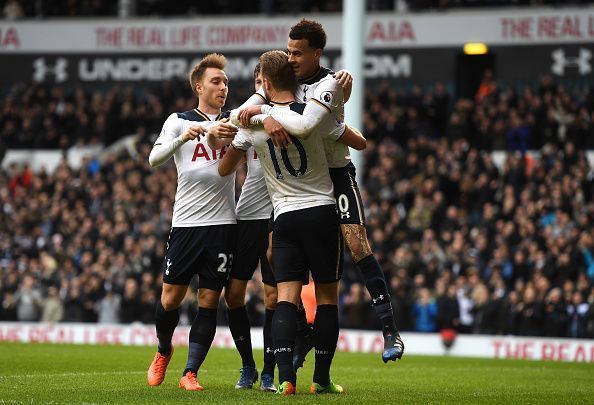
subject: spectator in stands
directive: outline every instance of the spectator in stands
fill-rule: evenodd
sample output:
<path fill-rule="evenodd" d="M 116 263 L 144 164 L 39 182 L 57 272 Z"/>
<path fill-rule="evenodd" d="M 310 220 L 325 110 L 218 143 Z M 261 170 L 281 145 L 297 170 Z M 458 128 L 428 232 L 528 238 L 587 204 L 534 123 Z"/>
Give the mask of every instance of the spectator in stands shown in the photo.
<path fill-rule="evenodd" d="M 42 295 L 38 288 L 35 285 L 35 281 L 33 277 L 28 275 L 23 278 L 23 281 L 20 287 L 14 295 L 14 301 L 16 305 L 17 319 L 20 321 L 34 322 L 40 320 L 40 309 L 42 302 Z"/>
<path fill-rule="evenodd" d="M 489 289 L 483 284 L 479 284 L 474 289 L 472 293 L 472 297 L 474 304 L 471 310 L 473 317 L 473 323 L 472 332 L 478 334 L 494 334 L 498 332 L 499 318 L 499 310 L 498 303 L 491 299 Z"/>
<path fill-rule="evenodd" d="M 566 306 L 562 299 L 562 294 L 560 288 L 553 288 L 548 292 L 545 304 L 545 336 L 554 337 L 561 337 L 566 336 L 567 328 L 567 319 L 568 319 Z"/>
<path fill-rule="evenodd" d="M 116 294 L 110 289 L 108 289 L 105 294 L 97 303 L 95 309 L 98 315 L 98 323 L 105 324 L 115 324 L 120 323 L 121 299 L 120 295 Z"/>
<path fill-rule="evenodd" d="M 66 297 L 65 302 L 65 306 L 64 321 L 69 322 L 83 322 L 84 318 L 83 311 L 84 313 L 83 305 L 83 301 L 81 297 L 80 282 L 78 278 L 73 278 L 70 283 L 71 284 L 66 283 L 67 291 L 65 293 Z"/>
<path fill-rule="evenodd" d="M 456 289 L 455 285 L 449 285 L 446 292 L 445 290 L 445 282 L 441 282 L 436 285 L 441 286 L 438 290 L 437 309 L 436 322 L 437 330 L 450 329 L 457 330 L 459 325 L 459 307 L 456 295 Z"/>
<path fill-rule="evenodd" d="M 543 322 L 544 314 L 541 302 L 537 301 L 536 292 L 533 286 L 528 286 L 524 292 L 522 301 L 517 304 L 517 331 L 518 335 L 527 336 L 542 336 L 544 323 Z"/>
<path fill-rule="evenodd" d="M 477 103 L 481 103 L 485 102 L 488 98 L 493 96 L 497 90 L 497 84 L 493 76 L 492 70 L 488 69 L 483 73 L 483 77 L 480 84 L 475 96 Z"/>
<path fill-rule="evenodd" d="M 590 338 L 594 338 L 594 288 L 592 288 L 590 294 L 588 298 L 588 302 L 589 308 L 587 313 L 586 316 L 587 321 L 586 325 L 586 329 L 587 337 Z"/>
<path fill-rule="evenodd" d="M 43 300 L 41 305 L 42 309 L 42 315 L 41 320 L 44 322 L 54 323 L 59 322 L 63 319 L 64 313 L 64 309 L 62 301 L 59 295 L 57 287 L 53 286 L 50 286 L 47 291 L 47 297 Z"/>
<path fill-rule="evenodd" d="M 571 304 L 567 305 L 568 323 L 568 331 L 567 336 L 575 338 L 583 338 L 587 337 L 587 318 L 589 306 L 588 302 L 585 301 L 582 293 L 578 291 L 575 291 L 572 296 Z"/>
<path fill-rule="evenodd" d="M 393 294 L 391 298 L 393 307 L 395 311 L 397 326 L 399 330 L 412 330 L 414 326 L 414 320 L 412 312 L 413 301 L 411 291 L 410 293 L 411 288 L 405 277 L 392 277 L 391 284 Z"/>
<path fill-rule="evenodd" d="M 341 313 L 341 323 L 344 328 L 357 329 L 365 329 L 369 324 L 369 309 L 371 306 L 370 300 L 365 299 L 365 291 L 360 283 L 353 283 L 344 297 L 340 305 Z"/>
<path fill-rule="evenodd" d="M 18 321 L 16 305 L 14 298 L 14 293 L 8 291 L 3 294 L 1 303 L 0 308 L 0 320 L 7 321 Z"/>
<path fill-rule="evenodd" d="M 435 332 L 437 329 L 436 322 L 437 310 L 437 306 L 430 294 L 429 288 L 420 288 L 418 292 L 418 298 L 413 307 L 413 315 L 416 320 L 415 325 L 415 331 L 420 332 Z"/>
<path fill-rule="evenodd" d="M 121 302 L 120 318 L 122 323 L 130 323 L 140 321 L 142 314 L 142 304 L 140 300 L 137 281 L 133 278 L 130 277 L 126 279 L 123 295 Z"/>
<path fill-rule="evenodd" d="M 158 298 L 157 293 L 154 289 L 147 289 L 141 291 L 140 306 L 141 306 L 140 313 L 139 321 L 145 324 L 155 324 L 155 313 L 154 309 Z M 147 272 L 143 274 L 148 274 Z"/>

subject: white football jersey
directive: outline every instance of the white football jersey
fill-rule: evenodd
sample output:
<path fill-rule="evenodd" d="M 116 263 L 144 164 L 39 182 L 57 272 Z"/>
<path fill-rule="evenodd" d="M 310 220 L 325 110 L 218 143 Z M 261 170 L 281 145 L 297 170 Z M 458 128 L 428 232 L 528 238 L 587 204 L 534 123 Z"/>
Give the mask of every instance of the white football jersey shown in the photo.
<path fill-rule="evenodd" d="M 177 170 L 177 188 L 173 212 L 172 227 L 193 227 L 228 224 L 236 224 L 235 207 L 235 175 L 221 177 L 218 173 L 219 162 L 226 152 L 227 147 L 215 151 L 209 147 L 205 137 L 201 137 L 184 143 L 174 152 L 174 159 Z M 214 123 L 207 115 L 196 109 L 191 111 L 171 114 L 165 122 L 155 145 L 170 141 L 184 133 L 190 126 L 198 124 L 208 127 Z M 215 120 L 224 117 L 218 116 Z"/>
<path fill-rule="evenodd" d="M 284 213 L 324 205 L 334 205 L 333 185 L 329 175 L 326 157 L 323 147 L 323 139 L 327 137 L 337 139 L 344 133 L 345 123 L 337 123 L 333 120 L 328 120 L 334 123 L 334 131 L 326 131 L 314 134 L 304 139 L 292 136 L 293 143 L 285 149 L 275 147 L 266 133 L 262 130 L 241 129 L 235 137 L 232 143 L 233 147 L 247 152 L 251 146 L 256 150 L 262 166 L 267 187 L 272 200 L 275 218 Z M 288 108 L 301 114 L 306 105 L 297 103 L 282 106 L 277 104 L 274 108 Z"/>
<path fill-rule="evenodd" d="M 333 77 L 333 72 L 329 69 L 321 67 L 314 76 L 299 81 L 298 87 L 295 93 L 296 100 L 300 102 L 307 103 L 312 99 L 324 106 L 330 111 L 336 121 L 340 122 L 344 122 L 344 97 L 342 89 L 338 83 Z M 340 168 L 349 164 L 351 160 L 349 147 L 340 142 L 327 138 L 324 142 L 329 168 Z"/>
<path fill-rule="evenodd" d="M 247 166 L 247 173 L 237 205 L 236 211 L 237 219 L 242 220 L 257 220 L 268 219 L 272 210 L 272 204 L 268 192 L 261 163 L 255 148 L 251 148 L 246 152 Z"/>

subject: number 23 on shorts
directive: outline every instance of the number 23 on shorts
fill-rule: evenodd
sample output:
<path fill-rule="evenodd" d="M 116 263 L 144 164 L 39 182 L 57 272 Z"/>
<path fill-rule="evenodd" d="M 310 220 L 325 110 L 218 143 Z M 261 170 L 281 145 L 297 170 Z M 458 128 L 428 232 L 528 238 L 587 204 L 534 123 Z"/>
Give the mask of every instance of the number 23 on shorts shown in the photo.
<path fill-rule="evenodd" d="M 230 270 L 232 266 L 233 258 L 233 254 L 219 253 L 218 258 L 222 261 L 217 269 L 218 272 L 224 273 L 228 273 Z"/>

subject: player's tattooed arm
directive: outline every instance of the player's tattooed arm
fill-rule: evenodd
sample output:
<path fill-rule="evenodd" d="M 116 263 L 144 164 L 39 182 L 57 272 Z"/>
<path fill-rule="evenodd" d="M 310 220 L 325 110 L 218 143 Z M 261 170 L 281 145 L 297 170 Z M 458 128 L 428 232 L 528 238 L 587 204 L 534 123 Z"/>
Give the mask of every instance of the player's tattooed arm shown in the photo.
<path fill-rule="evenodd" d="M 351 253 L 353 261 L 357 263 L 366 257 L 372 254 L 371 248 L 368 241 L 365 226 L 358 224 L 342 224 L 341 226 L 345 242 Z"/>

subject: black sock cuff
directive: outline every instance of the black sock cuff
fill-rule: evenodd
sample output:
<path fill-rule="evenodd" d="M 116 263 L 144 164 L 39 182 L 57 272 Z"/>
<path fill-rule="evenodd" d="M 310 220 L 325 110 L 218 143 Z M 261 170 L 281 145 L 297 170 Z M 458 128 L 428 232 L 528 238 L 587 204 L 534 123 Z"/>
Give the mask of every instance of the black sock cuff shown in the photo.
<path fill-rule="evenodd" d="M 361 271 L 364 279 L 370 279 L 378 277 L 385 279 L 381 266 L 373 254 L 371 254 L 357 263 L 356 264 Z"/>
<path fill-rule="evenodd" d="M 322 305 L 318 305 L 316 311 L 316 313 L 331 312 L 338 312 L 338 306 L 336 305 L 328 304 L 324 304 Z"/>
<path fill-rule="evenodd" d="M 198 312 L 198 316 L 202 318 L 215 318 L 216 320 L 217 314 L 217 309 L 199 307 Z"/>
<path fill-rule="evenodd" d="M 375 264 L 372 262 L 377 262 L 374 255 L 372 253 L 362 259 L 358 262 L 356 264 L 361 267 L 364 267 L 371 264 Z"/>
<path fill-rule="evenodd" d="M 243 306 L 231 309 L 228 309 L 228 314 L 230 318 L 234 316 L 237 316 L 242 314 L 245 313 L 247 314 L 247 309 L 245 305 Z"/>
<path fill-rule="evenodd" d="M 286 301 L 279 301 L 277 304 L 277 311 L 281 309 L 282 308 L 288 308 L 296 311 L 298 308 L 296 305 L 290 302 Z"/>

